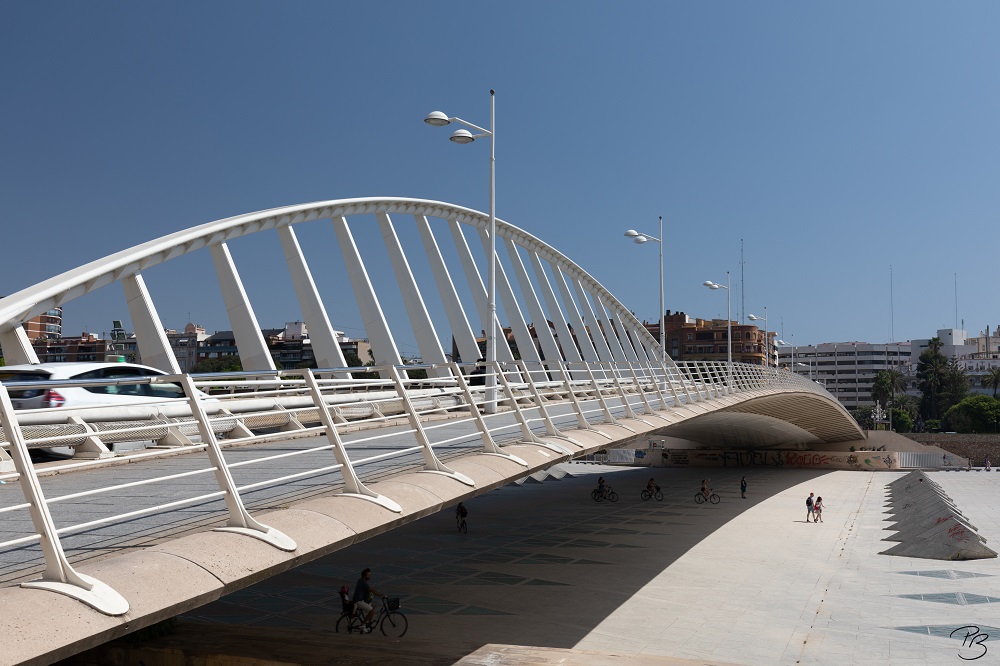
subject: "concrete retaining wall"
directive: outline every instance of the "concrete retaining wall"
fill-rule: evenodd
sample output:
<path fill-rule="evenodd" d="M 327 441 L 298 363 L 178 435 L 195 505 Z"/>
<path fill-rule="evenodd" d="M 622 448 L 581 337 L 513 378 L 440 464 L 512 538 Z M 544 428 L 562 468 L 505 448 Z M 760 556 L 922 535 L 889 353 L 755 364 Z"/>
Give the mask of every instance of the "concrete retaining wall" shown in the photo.
<path fill-rule="evenodd" d="M 635 462 L 654 467 L 726 467 L 731 468 L 764 467 L 775 467 L 859 470 L 876 470 L 899 469 L 898 453 L 894 452 L 796 451 L 767 450 L 759 451 L 733 450 L 729 451 L 682 449 L 654 449 L 644 451 L 644 456 Z"/>
<path fill-rule="evenodd" d="M 969 459 L 975 467 L 983 464 L 984 460 L 988 457 L 994 468 L 1000 460 L 1000 434 L 956 434 L 934 433 L 911 433 L 903 435 L 914 441 L 927 445 L 935 446 L 961 457 Z"/>

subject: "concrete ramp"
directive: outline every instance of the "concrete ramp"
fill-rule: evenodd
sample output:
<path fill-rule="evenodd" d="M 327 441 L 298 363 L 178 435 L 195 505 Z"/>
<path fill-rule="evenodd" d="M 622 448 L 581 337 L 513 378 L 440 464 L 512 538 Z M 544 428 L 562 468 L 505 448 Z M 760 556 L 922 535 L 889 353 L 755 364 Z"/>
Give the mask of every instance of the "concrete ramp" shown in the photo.
<path fill-rule="evenodd" d="M 996 558 L 998 553 L 986 546 L 986 541 L 935 482 L 923 472 L 915 471 L 886 485 L 888 497 L 886 511 L 890 516 L 890 526 L 886 528 L 897 533 L 884 539 L 899 542 L 881 554 L 940 560 L 962 560 Z"/>

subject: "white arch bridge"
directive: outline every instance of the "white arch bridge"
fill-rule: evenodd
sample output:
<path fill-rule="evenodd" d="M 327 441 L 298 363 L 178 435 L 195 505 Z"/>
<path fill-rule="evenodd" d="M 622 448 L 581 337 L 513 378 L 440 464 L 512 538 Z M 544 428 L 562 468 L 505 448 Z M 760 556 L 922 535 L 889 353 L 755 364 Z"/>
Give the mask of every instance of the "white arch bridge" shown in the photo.
<path fill-rule="evenodd" d="M 0 339 L 7 364 L 38 362 L 23 324 L 37 315 L 116 282 L 122 285 L 142 362 L 165 371 L 167 376 L 73 380 L 90 388 L 108 386 L 146 398 L 126 407 L 15 410 L 7 386 L 0 387 L 0 418 L 3 428 L 0 481 L 0 589 L 7 660 L 46 663 L 203 604 L 260 579 L 568 459 L 621 445 L 654 431 L 714 447 L 795 448 L 864 438 L 864 434 L 837 401 L 818 385 L 791 373 L 749 365 L 715 363 L 662 361 L 659 345 L 625 306 L 568 257 L 525 231 L 497 219 L 497 296 L 511 335 L 497 337 L 497 361 L 486 363 L 474 330 L 488 330 L 487 292 L 483 281 L 489 252 L 488 215 L 450 204 L 402 198 L 364 198 L 289 206 L 220 220 L 171 234 L 79 267 L 0 300 Z M 142 272 L 207 247 L 244 368 L 242 373 L 193 376 L 181 374 Z M 319 369 L 283 370 L 275 366 L 229 246 L 251 235 L 277 236 Z M 337 245 L 374 355 L 374 366 L 347 368 L 325 300 L 296 233 L 305 223 L 334 227 L 328 243 L 304 248 L 326 260 Z M 377 288 L 352 230 L 376 223 L 392 270 L 394 295 Z M 400 300 L 423 364 L 404 365 L 390 318 L 382 305 Z M 51 474 L 37 470 L 28 449 L 73 446 L 78 455 Z M 415 223 L 420 249 L 405 248 L 396 226 L 407 217 Z M 148 441 L 147 449 L 123 457 L 112 452 L 114 443 Z M 494 377 L 499 390 L 495 411 L 483 384 L 483 374 Z M 77 618 L 57 633 L 39 617 Z M 18 383 L 17 390 L 53 388 L 55 382 Z M 459 358 L 446 353 L 442 341 L 452 341 Z M 469 235 L 478 238 L 482 252 L 470 249 Z M 438 241 L 447 235 L 452 243 L 445 253 Z M 411 270 L 416 256 L 426 270 Z"/>

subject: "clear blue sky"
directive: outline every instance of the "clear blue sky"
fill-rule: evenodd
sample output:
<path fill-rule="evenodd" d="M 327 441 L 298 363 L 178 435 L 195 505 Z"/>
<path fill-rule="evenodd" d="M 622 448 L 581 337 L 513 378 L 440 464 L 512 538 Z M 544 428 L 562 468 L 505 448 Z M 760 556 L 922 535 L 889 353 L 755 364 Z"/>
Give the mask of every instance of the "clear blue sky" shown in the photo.
<path fill-rule="evenodd" d="M 1000 323 L 996 274 L 997 219 L 1000 212 L 1000 5 L 988 2 L 644 2 L 576 2 L 436 3 L 396 2 L 6 2 L 0 5 L 0 81 L 4 101 L 0 126 L 0 202 L 3 218 L 0 293 L 11 293 L 77 265 L 171 232 L 226 216 L 288 204 L 355 196 L 404 196 L 437 199 L 488 210 L 487 146 L 456 146 L 421 120 L 435 108 L 486 125 L 490 87 L 497 90 L 497 209 L 500 217 L 555 245 L 601 281 L 641 318 L 655 319 L 658 302 L 656 245 L 633 246 L 621 234 L 630 227 L 655 233 L 657 215 L 666 219 L 666 307 L 701 317 L 725 316 L 725 295 L 700 286 L 733 271 L 733 318 L 768 307 L 769 326 L 797 344 L 850 340 L 877 342 L 927 337 L 956 322 L 955 278 L 958 274 L 958 316 L 972 334 Z M 181 328 L 190 318 L 212 330 L 229 328 L 205 251 L 146 277 L 166 327 Z M 282 269 L 275 237 L 233 247 L 263 327 L 301 317 L 284 278 L 253 272 L 257 260 Z M 111 318 L 128 318 L 119 288 L 112 287 L 66 306 L 66 333 L 109 330 Z M 334 324 L 358 335 L 359 319 L 331 311 Z M 894 323 L 890 320 L 889 266 L 894 274 Z"/>

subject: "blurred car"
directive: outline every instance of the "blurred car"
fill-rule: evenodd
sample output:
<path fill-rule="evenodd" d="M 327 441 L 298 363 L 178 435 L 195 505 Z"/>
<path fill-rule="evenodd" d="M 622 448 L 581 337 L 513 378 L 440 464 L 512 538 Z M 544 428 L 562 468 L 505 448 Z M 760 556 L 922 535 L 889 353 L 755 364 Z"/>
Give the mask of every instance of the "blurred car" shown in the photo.
<path fill-rule="evenodd" d="M 68 408 L 98 406 L 112 406 L 154 402 L 167 399 L 184 399 L 185 395 L 182 387 L 175 383 L 147 384 L 124 384 L 101 386 L 62 387 L 45 389 L 17 389 L 17 383 L 57 380 L 119 379 L 137 377 L 160 376 L 167 374 L 153 367 L 129 363 L 85 362 L 65 362 L 15 365 L 0 367 L 0 382 L 6 386 L 15 409 Z"/>

